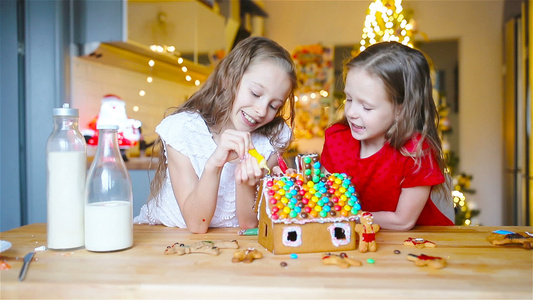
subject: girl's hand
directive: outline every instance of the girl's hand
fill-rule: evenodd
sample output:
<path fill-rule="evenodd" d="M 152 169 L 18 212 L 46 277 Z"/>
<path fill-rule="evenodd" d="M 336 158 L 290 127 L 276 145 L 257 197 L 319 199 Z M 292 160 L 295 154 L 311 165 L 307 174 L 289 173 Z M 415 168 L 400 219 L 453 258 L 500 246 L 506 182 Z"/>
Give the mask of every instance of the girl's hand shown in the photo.
<path fill-rule="evenodd" d="M 207 162 L 212 164 L 216 167 L 222 168 L 227 162 L 239 159 L 244 159 L 247 154 L 251 144 L 251 136 L 249 132 L 244 132 L 235 130 L 227 129 L 221 135 L 216 149 Z"/>
<path fill-rule="evenodd" d="M 257 160 L 247 153 L 244 158 L 236 169 L 235 173 L 236 183 L 239 184 L 245 184 L 251 186 L 255 186 L 259 183 L 261 178 L 264 176 L 263 171 L 259 166 Z"/>

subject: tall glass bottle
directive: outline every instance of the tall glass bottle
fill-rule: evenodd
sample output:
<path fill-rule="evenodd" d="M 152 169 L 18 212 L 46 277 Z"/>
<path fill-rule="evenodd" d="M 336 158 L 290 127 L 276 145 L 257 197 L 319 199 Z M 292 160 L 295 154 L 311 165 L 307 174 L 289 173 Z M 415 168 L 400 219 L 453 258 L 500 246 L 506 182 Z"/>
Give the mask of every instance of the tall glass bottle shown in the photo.
<path fill-rule="evenodd" d="M 98 125 L 99 139 L 95 156 L 87 176 L 86 191 L 85 220 L 85 248 L 90 251 L 102 252 L 119 250 L 131 247 L 133 243 L 133 210 L 132 206 L 133 198 L 131 182 L 129 175 L 119 149 L 117 135 L 118 126 L 112 125 Z"/>
<path fill-rule="evenodd" d="M 85 202 L 84 195 L 87 165 L 86 154 L 86 143 L 78 128 L 78 109 L 72 109 L 67 103 L 61 108 L 53 109 L 54 128 L 48 139 L 46 150 L 47 174 L 47 247 L 53 249 L 69 249 L 84 246 L 84 206 Z"/>

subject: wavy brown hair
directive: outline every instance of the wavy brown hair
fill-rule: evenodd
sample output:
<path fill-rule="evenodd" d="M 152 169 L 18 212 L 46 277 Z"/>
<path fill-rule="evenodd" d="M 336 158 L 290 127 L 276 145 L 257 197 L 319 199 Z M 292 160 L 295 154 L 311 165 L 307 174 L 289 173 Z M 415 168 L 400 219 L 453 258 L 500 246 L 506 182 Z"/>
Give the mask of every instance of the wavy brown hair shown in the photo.
<path fill-rule="evenodd" d="M 438 132 L 439 115 L 433 97 L 433 90 L 428 60 L 422 52 L 397 42 L 381 42 L 370 46 L 356 56 L 345 61 L 343 78 L 345 84 L 348 71 L 356 68 L 364 70 L 382 81 L 397 116 L 395 123 L 388 130 L 385 135 L 386 142 L 406 156 L 411 156 L 419 167 L 422 158 L 426 154 L 422 146 L 425 141 L 430 145 L 429 149 L 437 160 L 439 169 L 446 175 L 447 171 L 440 138 Z M 410 152 L 404 147 L 418 133 L 420 137 L 414 152 Z M 348 125 L 345 115 L 338 123 Z"/>
<path fill-rule="evenodd" d="M 288 143 L 282 143 L 281 136 L 284 124 L 288 124 L 292 129 L 294 122 L 295 114 L 294 105 L 295 107 L 294 91 L 297 85 L 296 70 L 290 54 L 276 42 L 263 37 L 250 37 L 240 42 L 215 68 L 202 87 L 195 93 L 182 105 L 174 109 L 171 115 L 181 112 L 198 112 L 209 127 L 223 126 L 229 121 L 231 112 L 243 75 L 250 66 L 259 62 L 269 61 L 274 63 L 286 72 L 291 82 L 291 89 L 284 105 L 280 108 L 272 121 L 253 131 L 264 136 L 269 137 L 271 144 L 279 150 L 284 150 L 288 147 Z M 159 164 L 151 184 L 150 200 L 155 198 L 159 192 L 166 177 L 166 160 L 162 141 L 159 137 L 155 145 L 159 148 Z"/>

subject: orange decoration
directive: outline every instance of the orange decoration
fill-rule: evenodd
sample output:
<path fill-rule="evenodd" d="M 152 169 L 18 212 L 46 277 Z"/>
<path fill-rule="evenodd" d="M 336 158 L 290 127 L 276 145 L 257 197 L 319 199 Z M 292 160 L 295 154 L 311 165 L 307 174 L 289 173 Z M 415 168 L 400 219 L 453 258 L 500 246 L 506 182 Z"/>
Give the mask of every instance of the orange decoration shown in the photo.
<path fill-rule="evenodd" d="M 7 263 L 4 261 L 3 260 L 0 264 L 0 270 L 6 270 L 11 269 L 11 266 Z"/>

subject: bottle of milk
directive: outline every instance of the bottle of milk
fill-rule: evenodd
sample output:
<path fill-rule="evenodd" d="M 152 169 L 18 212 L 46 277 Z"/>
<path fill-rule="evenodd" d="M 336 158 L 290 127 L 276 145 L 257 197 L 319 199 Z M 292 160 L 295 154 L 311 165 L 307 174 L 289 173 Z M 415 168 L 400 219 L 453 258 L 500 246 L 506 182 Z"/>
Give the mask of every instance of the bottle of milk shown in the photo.
<path fill-rule="evenodd" d="M 86 143 L 78 128 L 78 109 L 69 108 L 69 104 L 65 103 L 62 108 L 53 109 L 54 128 L 48 139 L 46 150 L 47 174 L 47 246 L 51 249 L 68 249 L 82 247 L 84 243 L 84 207 L 85 201 L 84 196 L 86 173 Z"/>
<path fill-rule="evenodd" d="M 133 197 L 130 177 L 120 152 L 117 136 L 118 125 L 97 125 L 98 133 L 98 144 L 95 156 L 87 176 L 85 195 L 85 248 L 90 251 L 103 252 L 125 249 L 131 247 L 133 243 Z"/>

